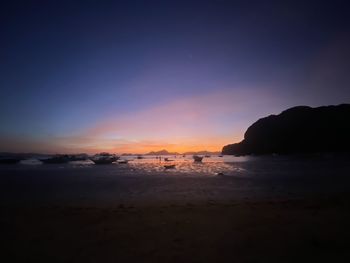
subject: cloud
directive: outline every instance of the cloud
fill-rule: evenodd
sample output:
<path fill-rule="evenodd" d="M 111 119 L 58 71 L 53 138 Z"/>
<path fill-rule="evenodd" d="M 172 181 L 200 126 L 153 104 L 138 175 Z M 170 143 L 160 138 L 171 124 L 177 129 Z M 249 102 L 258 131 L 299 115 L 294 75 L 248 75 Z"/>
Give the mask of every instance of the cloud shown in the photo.
<path fill-rule="evenodd" d="M 118 114 L 114 117 L 103 119 L 91 124 L 87 129 L 77 131 L 72 135 L 63 134 L 38 139 L 28 138 L 12 138 L 6 142 L 6 149 L 16 149 L 16 151 L 65 152 L 84 152 L 93 153 L 103 151 L 107 151 L 119 153 L 127 152 L 140 153 L 163 149 L 180 152 L 202 150 L 220 151 L 223 145 L 239 141 L 243 138 L 244 132 L 249 125 L 257 119 L 271 113 L 274 108 L 280 110 L 284 109 L 282 100 L 275 94 L 266 89 L 250 87 L 228 88 L 219 87 L 217 91 L 179 99 L 166 103 L 162 103 L 142 110 L 130 112 L 122 115 Z"/>
<path fill-rule="evenodd" d="M 254 88 L 224 89 L 220 88 L 220 90 L 209 93 L 175 100 L 169 103 L 161 104 L 142 110 L 102 120 L 94 124 L 89 128 L 74 136 L 61 140 L 62 144 L 70 144 L 75 147 L 86 145 L 86 148 L 97 150 L 101 149 L 117 152 L 146 152 L 152 150 L 166 149 L 178 151 L 197 150 L 221 150 L 223 145 L 241 140 L 245 130 L 258 115 L 271 110 L 271 102 L 277 102 L 276 98 L 266 90 L 262 91 Z M 256 111 L 257 106 L 260 110 Z"/>

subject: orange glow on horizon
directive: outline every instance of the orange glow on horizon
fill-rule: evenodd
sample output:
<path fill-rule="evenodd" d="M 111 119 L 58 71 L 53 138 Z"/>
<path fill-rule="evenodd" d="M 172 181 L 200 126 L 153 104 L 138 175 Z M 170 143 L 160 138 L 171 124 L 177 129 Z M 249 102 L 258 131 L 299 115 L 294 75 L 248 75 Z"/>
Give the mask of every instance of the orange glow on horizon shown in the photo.
<path fill-rule="evenodd" d="M 161 145 L 157 144 L 156 146 L 148 145 L 150 146 L 144 145 L 139 145 L 135 144 L 130 147 L 130 145 L 126 145 L 125 147 L 98 147 L 89 149 L 89 152 L 94 153 L 105 151 L 118 154 L 126 153 L 141 154 L 145 154 L 153 151 L 155 152 L 163 150 L 167 150 L 169 152 L 176 152 L 180 154 L 187 152 L 209 151 L 210 152 L 221 152 L 223 145 L 186 145 L 173 145 L 167 144 Z"/>
<path fill-rule="evenodd" d="M 152 140 L 129 141 L 125 140 L 103 139 L 78 137 L 64 138 L 57 138 L 54 140 L 48 140 L 40 143 L 34 140 L 28 141 L 16 138 L 8 138 L 1 143 L 4 151 L 17 152 L 28 152 L 53 154 L 58 153 L 66 153 L 70 154 L 79 153 L 84 153 L 93 154 L 101 152 L 107 152 L 119 154 L 127 153 L 138 154 L 145 154 L 154 151 L 166 150 L 169 152 L 176 152 L 180 154 L 187 152 L 209 151 L 210 152 L 221 152 L 223 146 L 232 143 L 240 141 L 242 137 L 238 136 L 236 137 L 218 138 L 212 137 L 188 138 L 183 140 L 167 139 L 168 140 L 163 139 L 158 141 Z"/>
<path fill-rule="evenodd" d="M 88 127 L 73 129 L 57 135 L 44 135 L 28 137 L 14 137 L 1 138 L 2 151 L 21 152 L 54 153 L 84 153 L 92 154 L 104 151 L 117 154 L 128 153 L 143 154 L 153 151 L 165 150 L 178 153 L 204 151 L 221 152 L 223 146 L 241 141 L 243 139 L 246 128 L 255 120 L 265 115 L 261 106 L 260 112 L 252 115 L 247 114 L 245 109 L 256 107 L 258 103 L 245 99 L 255 97 L 258 93 L 253 89 L 244 88 L 240 92 L 230 89 L 178 99 L 163 104 L 159 104 L 121 114 L 107 115 L 90 123 Z M 258 96 L 270 101 L 272 97 L 268 94 L 264 93 Z"/>

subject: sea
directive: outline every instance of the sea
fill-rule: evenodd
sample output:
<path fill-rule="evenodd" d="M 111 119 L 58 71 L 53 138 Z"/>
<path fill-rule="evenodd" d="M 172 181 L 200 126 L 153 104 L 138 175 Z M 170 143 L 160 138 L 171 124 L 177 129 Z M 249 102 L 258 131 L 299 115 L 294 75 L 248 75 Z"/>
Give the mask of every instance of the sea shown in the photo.
<path fill-rule="evenodd" d="M 81 161 L 76 161 L 64 164 L 43 164 L 37 159 L 24 160 L 17 164 L 0 164 L 0 205 L 95 205 L 142 204 L 165 203 L 170 204 L 207 202 L 211 203 L 232 202 L 236 200 L 259 200 L 296 199 L 308 196 L 326 196 L 330 194 L 348 194 L 350 189 L 350 159 L 348 154 L 305 154 L 303 155 L 291 155 L 245 156 L 241 157 L 229 156 L 212 156 L 204 157 L 202 162 L 194 162 L 192 155 L 160 156 L 144 156 L 140 159 L 136 156 L 122 156 L 120 160 L 128 160 L 128 163 L 115 163 L 104 165 L 96 165 L 91 160 Z M 167 165 L 175 165 L 167 170 Z"/>

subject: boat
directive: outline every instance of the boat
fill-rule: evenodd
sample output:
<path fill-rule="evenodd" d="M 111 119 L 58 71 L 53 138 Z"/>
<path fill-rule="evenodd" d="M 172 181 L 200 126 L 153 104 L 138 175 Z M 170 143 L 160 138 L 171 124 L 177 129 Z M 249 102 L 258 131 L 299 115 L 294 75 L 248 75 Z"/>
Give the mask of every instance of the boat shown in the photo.
<path fill-rule="evenodd" d="M 145 157 L 141 156 L 137 156 L 137 159 L 143 159 Z"/>
<path fill-rule="evenodd" d="M 202 156 L 194 155 L 193 154 L 193 158 L 195 162 L 202 162 L 203 157 Z"/>
<path fill-rule="evenodd" d="M 18 163 L 23 159 L 19 158 L 11 158 L 7 157 L 9 158 L 0 158 L 0 164 L 14 164 Z"/>
<path fill-rule="evenodd" d="M 124 160 L 126 159 L 122 160 L 119 160 L 118 163 L 121 164 L 126 164 L 130 161 L 128 160 Z"/>
<path fill-rule="evenodd" d="M 68 155 L 57 155 L 44 159 L 38 159 L 45 164 L 59 164 L 66 163 L 70 161 L 70 159 Z"/>
<path fill-rule="evenodd" d="M 111 158 L 97 158 L 99 159 L 91 158 L 91 160 L 96 164 L 110 164 L 116 161 L 118 159 L 114 157 Z"/>
<path fill-rule="evenodd" d="M 69 159 L 69 161 L 84 161 L 88 159 L 88 155 L 86 154 L 76 154 L 72 155 L 68 155 Z"/>
<path fill-rule="evenodd" d="M 175 164 L 172 164 L 168 165 L 164 165 L 164 168 L 167 169 L 171 169 L 175 168 L 176 165 Z"/>
<path fill-rule="evenodd" d="M 89 159 L 92 161 L 96 164 L 110 164 L 118 160 L 119 158 L 119 157 L 113 154 L 109 154 L 109 153 L 104 152 L 102 153 L 94 155 L 92 158 Z"/>
<path fill-rule="evenodd" d="M 175 161 L 168 158 L 164 158 L 164 161 L 168 162 L 173 161 Z"/>

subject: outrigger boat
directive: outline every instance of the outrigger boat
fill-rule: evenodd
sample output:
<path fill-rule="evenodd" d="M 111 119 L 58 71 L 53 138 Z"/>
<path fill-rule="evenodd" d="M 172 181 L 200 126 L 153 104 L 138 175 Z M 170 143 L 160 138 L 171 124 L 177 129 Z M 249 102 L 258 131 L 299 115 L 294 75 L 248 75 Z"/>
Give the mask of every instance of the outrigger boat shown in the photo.
<path fill-rule="evenodd" d="M 193 154 L 193 158 L 195 162 L 202 162 L 203 157 L 202 156 L 194 155 Z"/>
<path fill-rule="evenodd" d="M 44 159 L 38 159 L 45 164 L 59 164 L 66 163 L 70 161 L 70 159 L 68 155 L 57 155 Z"/>
<path fill-rule="evenodd" d="M 111 154 L 103 152 L 104 153 L 97 154 L 95 155 L 91 158 L 89 159 L 92 161 L 96 164 L 110 164 L 118 160 L 119 158 L 119 157 L 113 154 Z"/>
<path fill-rule="evenodd" d="M 0 158 L 0 164 L 14 164 L 18 163 L 23 159 L 19 158 Z"/>
<path fill-rule="evenodd" d="M 86 154 L 75 154 L 71 155 L 68 155 L 69 159 L 69 161 L 84 161 L 88 159 L 88 155 Z"/>

